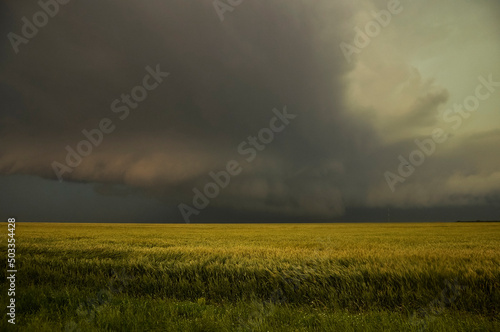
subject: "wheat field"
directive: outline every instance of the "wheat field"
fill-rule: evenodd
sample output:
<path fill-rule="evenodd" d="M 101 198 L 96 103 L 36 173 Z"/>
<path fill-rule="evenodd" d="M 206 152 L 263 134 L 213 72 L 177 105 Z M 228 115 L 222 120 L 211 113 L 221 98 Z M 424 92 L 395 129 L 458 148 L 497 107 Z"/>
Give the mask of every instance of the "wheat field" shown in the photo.
<path fill-rule="evenodd" d="M 16 230 L 17 262 L 17 328 L 21 330 L 54 331 L 382 331 L 499 331 L 500 277 L 500 223 L 340 224 L 90 224 L 54 223 L 19 223 Z M 0 328 L 7 331 L 7 322 L 3 318 Z M 2 251 L 6 252 L 6 240 L 2 237 Z M 6 285 L 4 281 L 2 295 L 6 295 Z M 7 279 L 2 269 L 2 282 Z"/>

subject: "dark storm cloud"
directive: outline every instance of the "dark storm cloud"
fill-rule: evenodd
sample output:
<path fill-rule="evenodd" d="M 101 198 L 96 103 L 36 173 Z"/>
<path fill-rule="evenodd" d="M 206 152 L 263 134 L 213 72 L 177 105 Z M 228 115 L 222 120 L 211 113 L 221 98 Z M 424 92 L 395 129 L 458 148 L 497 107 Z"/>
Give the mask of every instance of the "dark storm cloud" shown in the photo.
<path fill-rule="evenodd" d="M 64 180 L 132 185 L 172 203 L 191 199 L 193 187 L 206 183 L 208 172 L 223 167 L 228 160 L 241 158 L 237 152 L 238 144 L 268 125 L 274 107 L 281 110 L 286 104 L 289 113 L 299 116 L 257 158 L 214 204 L 231 207 L 306 214 L 335 215 L 342 212 L 342 198 L 334 180 L 290 178 L 289 174 L 309 165 L 314 165 L 324 161 L 341 164 L 359 151 L 373 135 L 360 130 L 361 126 L 346 113 L 343 106 L 343 76 L 349 69 L 337 47 L 342 37 L 342 24 L 351 14 L 349 5 L 310 4 L 299 1 L 244 3 L 221 24 L 210 2 L 152 1 L 145 4 L 132 1 L 88 1 L 69 3 L 28 44 L 19 45 L 19 55 L 8 55 L 2 70 L 2 83 L 8 85 L 14 98 L 2 100 L 4 109 L 11 110 L 2 114 L 2 138 L 0 169 L 3 174 L 33 174 L 55 179 L 51 165 L 54 160 L 64 163 L 66 145 L 73 147 L 84 138 L 80 131 L 95 129 L 102 118 L 111 118 L 117 128 L 71 173 L 64 174 Z M 110 109 L 111 102 L 141 83 L 148 65 L 154 68 L 157 64 L 171 75 L 122 121 Z M 40 10 L 35 6 L 10 4 L 12 12 L 20 16 Z M 15 22 L 8 28 L 19 31 L 19 22 Z M 325 43 L 319 40 L 325 33 L 329 40 Z"/>
<path fill-rule="evenodd" d="M 141 195 L 174 207 L 181 202 L 191 204 L 194 187 L 201 189 L 211 179 L 207 173 L 224 169 L 230 159 L 240 160 L 243 169 L 210 205 L 212 216 L 239 211 L 276 216 L 328 218 L 341 215 L 348 206 L 381 206 L 394 203 L 403 206 L 424 203 L 431 206 L 447 202 L 451 194 L 460 190 L 445 172 L 446 154 L 436 158 L 436 172 L 411 178 L 426 188 L 411 194 L 412 186 L 407 186 L 396 199 L 390 195 L 382 175 L 384 171 L 393 168 L 397 155 L 413 149 L 415 130 L 435 126 L 439 108 L 449 100 L 449 89 L 410 77 L 401 97 L 397 116 L 385 115 L 392 109 L 385 103 L 410 71 L 400 58 L 391 63 L 390 47 L 384 48 L 384 61 L 379 60 L 377 49 L 392 45 L 382 36 L 364 51 L 358 62 L 348 63 L 339 48 L 340 43 L 354 39 L 354 26 L 362 13 L 388 7 L 385 1 L 351 4 L 345 1 L 245 1 L 220 21 L 211 1 L 117 1 L 70 1 L 26 44 L 19 45 L 19 54 L 13 51 L 8 39 L 4 37 L 0 59 L 0 175 L 28 174 L 56 181 L 52 162 L 65 163 L 67 145 L 73 148 L 84 138 L 82 131 L 97 128 L 103 118 L 110 118 L 115 128 L 72 172 L 62 175 L 66 182 L 92 183 L 95 192 L 102 197 L 129 197 Z M 285 105 L 289 113 L 297 116 L 250 164 L 236 151 L 239 144 L 269 125 L 273 108 L 281 111 Z M 143 82 L 148 66 L 154 67 L 170 74 L 123 120 L 110 108 L 113 102 Z M 29 18 L 41 8 L 35 1 L 3 4 L 10 16 L 2 25 L 2 33 L 20 33 L 23 15 Z M 430 198 L 423 198 L 437 181 L 436 176 L 448 183 L 450 189 Z M 400 133 L 397 142 L 384 142 L 385 133 L 373 122 L 380 118 L 388 131 Z M 482 179 L 468 179 L 477 184 L 477 196 L 490 194 Z M 435 31 L 431 30 L 412 38 L 423 44 Z M 348 100 L 352 86 L 357 86 L 358 105 Z M 377 79 L 372 72 L 381 64 L 384 81 Z M 458 153 L 450 152 L 464 168 L 470 167 Z M 389 39 L 396 27 L 388 27 L 384 33 Z M 477 176 L 492 176 L 493 172 L 478 172 Z M 355 112 L 362 108 L 370 109 L 371 114 Z M 394 17 L 394 23 L 412 30 Z M 180 214 L 173 214 L 169 219 L 180 219 Z"/>

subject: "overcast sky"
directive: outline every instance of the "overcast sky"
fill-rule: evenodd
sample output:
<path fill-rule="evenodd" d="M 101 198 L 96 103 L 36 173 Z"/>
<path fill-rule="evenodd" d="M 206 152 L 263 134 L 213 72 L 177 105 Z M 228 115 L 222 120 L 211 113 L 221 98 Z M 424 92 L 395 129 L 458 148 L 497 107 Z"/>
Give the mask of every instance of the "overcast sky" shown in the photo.
<path fill-rule="evenodd" d="M 47 0 L 46 12 L 37 1 L 3 1 L 0 6 L 2 44 L 0 50 L 0 218 L 17 217 L 19 221 L 175 222 L 236 221 L 443 221 L 470 219 L 500 220 L 500 3 L 496 0 L 385 1 L 289 0 L 227 2 L 166 0 L 134 1 L 128 0 L 72 1 L 62 4 Z M 211 172 L 220 174 L 222 183 L 212 185 Z M 79 146 L 86 155 L 68 157 L 68 149 L 78 152 Z M 93 145 L 83 132 L 96 132 Z M 231 164 L 234 174 L 221 175 Z"/>

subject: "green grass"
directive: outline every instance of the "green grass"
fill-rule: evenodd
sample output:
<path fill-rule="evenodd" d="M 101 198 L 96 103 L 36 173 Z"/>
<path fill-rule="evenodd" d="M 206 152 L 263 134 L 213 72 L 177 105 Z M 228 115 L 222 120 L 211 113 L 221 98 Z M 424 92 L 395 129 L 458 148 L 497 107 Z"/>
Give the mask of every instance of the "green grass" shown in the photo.
<path fill-rule="evenodd" d="M 500 299 L 500 223 L 378 224 L 297 224 L 189 225 L 88 224 L 18 223 L 16 231 L 17 265 L 16 328 L 2 318 L 0 330 L 78 331 L 361 331 L 500 331 L 499 311 Z M 2 268 L 2 303 L 7 304 L 6 270 Z M 6 235 L 1 242 L 2 252 L 6 253 Z"/>

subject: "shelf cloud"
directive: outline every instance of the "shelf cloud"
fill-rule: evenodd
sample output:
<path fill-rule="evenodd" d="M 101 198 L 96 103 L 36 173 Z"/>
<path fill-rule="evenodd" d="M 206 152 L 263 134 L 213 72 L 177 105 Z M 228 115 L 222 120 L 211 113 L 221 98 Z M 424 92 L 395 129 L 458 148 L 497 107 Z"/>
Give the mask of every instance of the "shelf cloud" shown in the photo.
<path fill-rule="evenodd" d="M 104 198 L 122 199 L 126 211 L 126 198 L 135 197 L 149 203 L 133 205 L 136 211 L 153 201 L 158 211 L 148 211 L 159 221 L 182 221 L 179 203 L 193 207 L 194 190 L 214 181 L 208 174 L 225 170 L 228 162 L 235 160 L 242 169 L 209 203 L 210 212 L 198 209 L 193 221 L 242 216 L 296 218 L 304 220 L 341 220 L 349 209 L 395 208 L 436 208 L 459 206 L 494 211 L 500 207 L 499 147 L 500 49 L 497 1 L 382 1 L 370 0 L 353 3 L 342 1 L 245 1 L 222 12 L 210 1 L 83 1 L 43 1 L 26 3 L 12 2 L 1 4 L 3 44 L 0 55 L 0 179 L 7 188 L 16 186 L 16 177 L 28 176 L 40 178 L 51 188 L 70 186 L 69 192 L 79 191 L 80 186 L 91 186 L 94 190 L 74 199 L 68 199 L 60 209 L 70 211 Z M 441 130 L 442 143 L 434 141 L 435 149 L 417 164 L 416 140 L 431 139 L 435 129 Z M 270 120 L 284 110 L 295 117 L 280 130 L 262 130 L 270 127 Z M 356 39 L 364 39 L 366 46 L 347 56 L 341 45 L 356 45 Z M 256 152 L 250 162 L 238 147 L 245 140 Z M 401 155 L 414 170 L 408 177 L 400 174 Z M 35 202 L 29 205 L 46 220 L 53 216 Z M 478 105 L 472 105 L 477 86 L 486 80 Z M 98 204 L 88 218 L 103 216 L 102 206 Z M 454 129 L 452 115 L 461 115 L 461 128 Z M 400 179 L 389 186 L 387 171 Z M 18 185 L 29 191 L 25 178 Z M 3 214 L 10 207 L 0 203 Z M 466 110 L 453 109 L 458 103 Z M 22 204 L 9 205 L 22 210 Z"/>

